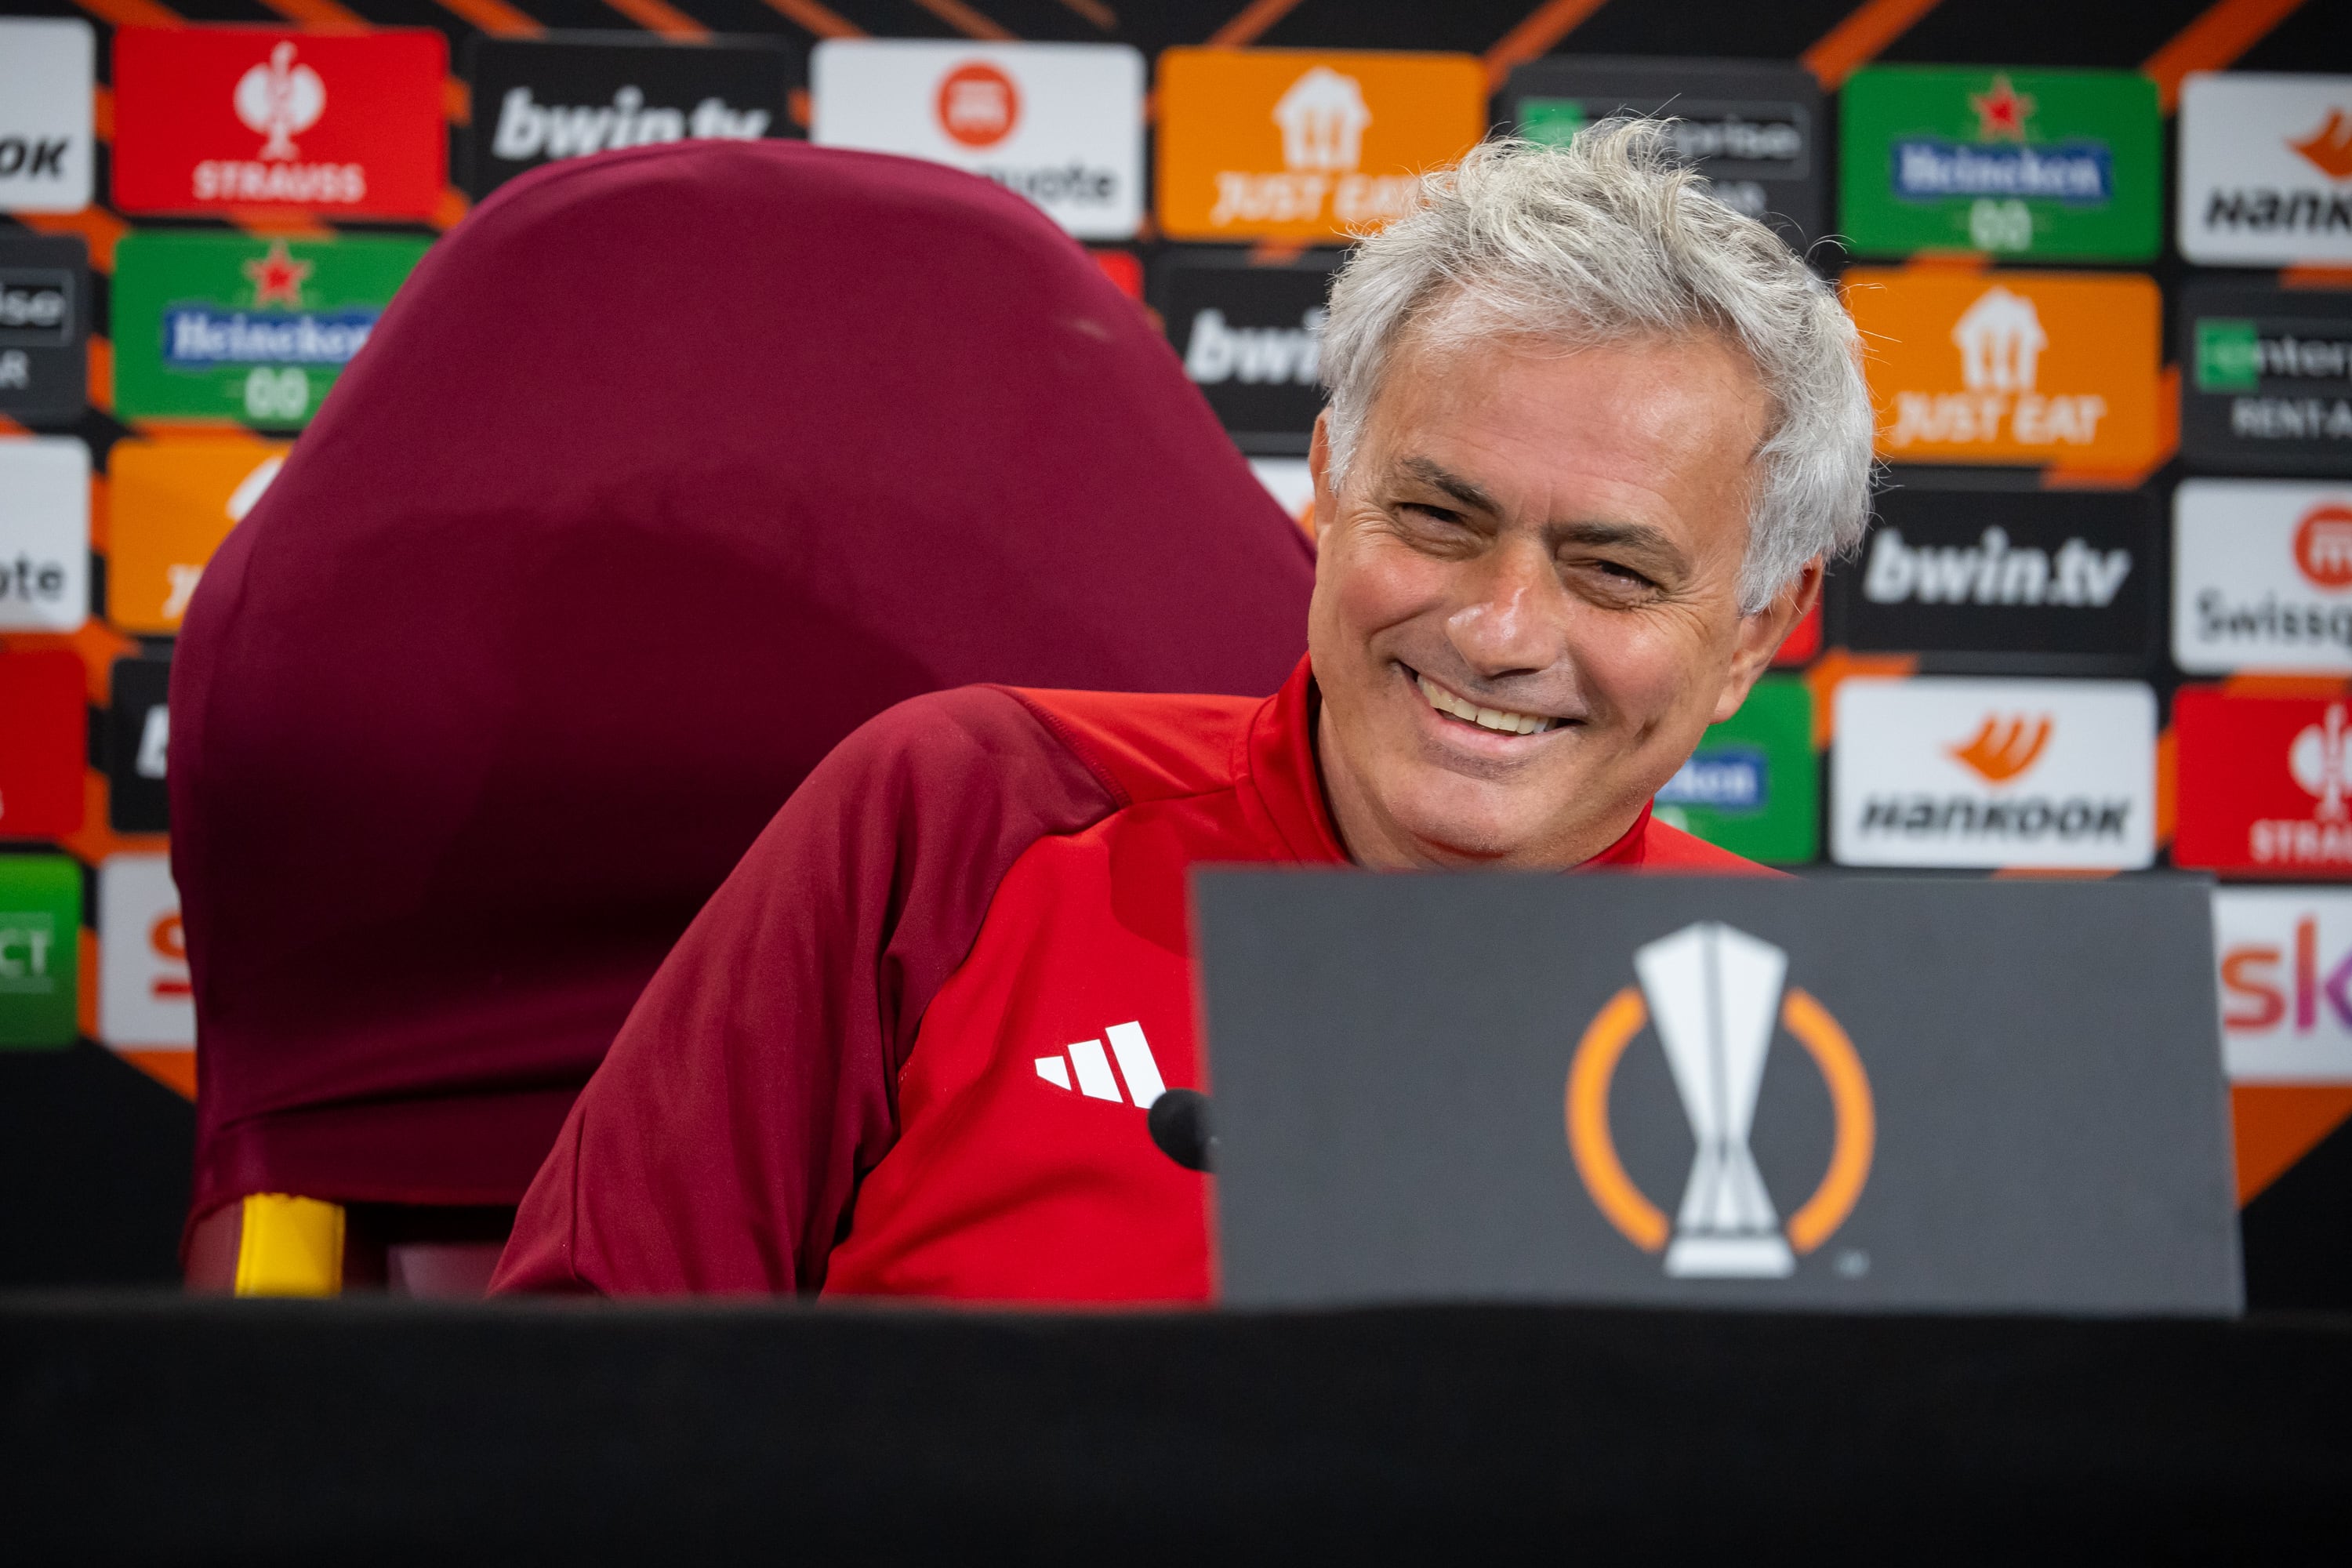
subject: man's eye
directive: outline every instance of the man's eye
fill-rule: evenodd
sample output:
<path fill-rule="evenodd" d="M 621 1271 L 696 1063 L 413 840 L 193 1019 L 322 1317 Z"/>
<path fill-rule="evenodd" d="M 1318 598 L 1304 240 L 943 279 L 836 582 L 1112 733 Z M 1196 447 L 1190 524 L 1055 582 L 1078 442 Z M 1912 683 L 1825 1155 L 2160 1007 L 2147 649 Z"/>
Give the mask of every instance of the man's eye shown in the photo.
<path fill-rule="evenodd" d="M 1410 515 L 1447 525 L 1460 525 L 1465 521 L 1460 513 L 1444 508 L 1416 502 L 1403 502 L 1399 510 Z"/>
<path fill-rule="evenodd" d="M 1603 561 L 1587 561 L 1577 564 L 1581 570 L 1599 579 L 1601 585 L 1616 595 L 1650 594 L 1657 591 L 1657 582 L 1646 574 L 1621 563 Z"/>

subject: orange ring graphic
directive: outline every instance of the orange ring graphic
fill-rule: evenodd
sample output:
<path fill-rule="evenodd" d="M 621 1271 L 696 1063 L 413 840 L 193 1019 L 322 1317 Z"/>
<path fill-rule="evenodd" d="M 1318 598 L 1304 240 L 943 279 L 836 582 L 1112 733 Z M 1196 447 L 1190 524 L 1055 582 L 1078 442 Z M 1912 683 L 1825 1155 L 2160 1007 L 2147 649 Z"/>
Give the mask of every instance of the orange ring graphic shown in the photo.
<path fill-rule="evenodd" d="M 1831 1095 L 1836 1128 L 1830 1163 L 1816 1191 L 1791 1217 L 1787 1226 L 1787 1237 L 1797 1253 L 1811 1253 L 1848 1218 L 1867 1180 L 1874 1151 L 1874 1106 L 1866 1074 L 1849 1037 L 1828 1010 L 1801 988 L 1790 987 L 1784 996 L 1780 1017 L 1785 1027 L 1811 1055 Z"/>
<path fill-rule="evenodd" d="M 1639 989 L 1628 985 L 1613 995 L 1587 1027 L 1572 1059 L 1566 1092 L 1567 1135 L 1578 1172 L 1597 1206 L 1614 1226 L 1645 1252 L 1664 1247 L 1672 1228 L 1666 1216 L 1641 1193 L 1621 1164 L 1609 1127 L 1608 1100 L 1612 1076 L 1624 1049 L 1647 1021 L 1646 1006 Z"/>
<path fill-rule="evenodd" d="M 1598 1208 L 1615 1228 L 1644 1251 L 1658 1252 L 1671 1237 L 1671 1221 L 1637 1187 L 1621 1163 L 1609 1126 L 1608 1101 L 1614 1073 L 1622 1054 L 1648 1020 L 1646 1005 L 1637 986 L 1616 992 L 1588 1026 L 1572 1058 L 1566 1089 L 1565 1119 L 1568 1141 L 1580 1176 Z M 1786 1237 L 1799 1254 L 1814 1251 L 1849 1217 L 1867 1181 L 1874 1152 L 1874 1106 L 1866 1074 L 1850 1038 L 1826 1008 L 1803 989 L 1791 986 L 1784 997 L 1780 1021 L 1811 1055 L 1831 1096 L 1836 1126 L 1830 1163 L 1818 1187 L 1788 1222 Z"/>

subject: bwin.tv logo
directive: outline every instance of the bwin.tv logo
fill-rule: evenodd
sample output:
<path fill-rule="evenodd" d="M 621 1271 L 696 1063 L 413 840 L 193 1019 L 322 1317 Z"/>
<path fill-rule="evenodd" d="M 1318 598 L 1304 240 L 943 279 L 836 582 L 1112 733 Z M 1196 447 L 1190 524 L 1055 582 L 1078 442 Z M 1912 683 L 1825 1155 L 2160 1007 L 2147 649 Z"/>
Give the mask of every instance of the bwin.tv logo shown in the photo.
<path fill-rule="evenodd" d="M 1775 1279 L 1792 1275 L 1798 1257 L 1820 1247 L 1849 1217 L 1868 1179 L 1874 1147 L 1875 1114 L 1868 1078 L 1850 1038 L 1832 1015 L 1807 992 L 1786 984 L 1789 954 L 1777 946 L 1718 921 L 1700 921 L 1637 949 L 1633 960 L 1639 984 L 1618 991 L 1589 1024 L 1571 1061 L 1566 1094 L 1567 1137 L 1580 1178 L 1592 1201 L 1612 1226 L 1643 1250 L 1664 1253 L 1663 1270 L 1675 1279 Z M 1829 1091 L 1837 1127 L 1826 1172 L 1815 1190 L 1782 1225 L 1748 1142 L 1769 1052 L 1783 1028 L 1810 1054 Z M 1610 1088 L 1616 1066 L 1646 1024 L 1654 1026 L 1696 1142 L 1694 1161 L 1676 1215 L 1672 1221 L 1636 1186 L 1617 1156 L 1609 1121 Z"/>

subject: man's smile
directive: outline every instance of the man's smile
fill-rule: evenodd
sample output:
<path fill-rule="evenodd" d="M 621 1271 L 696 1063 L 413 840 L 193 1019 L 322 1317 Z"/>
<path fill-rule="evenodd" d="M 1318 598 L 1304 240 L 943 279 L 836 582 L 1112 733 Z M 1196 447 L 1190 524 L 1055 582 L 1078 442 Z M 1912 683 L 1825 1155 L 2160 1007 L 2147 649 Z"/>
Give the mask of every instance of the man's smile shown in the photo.
<path fill-rule="evenodd" d="M 1532 738 L 1565 728 L 1575 721 L 1556 716 L 1532 713 L 1476 703 L 1451 690 L 1408 666 L 1398 666 L 1410 677 L 1426 704 L 1447 728 L 1471 728 L 1500 737 Z"/>

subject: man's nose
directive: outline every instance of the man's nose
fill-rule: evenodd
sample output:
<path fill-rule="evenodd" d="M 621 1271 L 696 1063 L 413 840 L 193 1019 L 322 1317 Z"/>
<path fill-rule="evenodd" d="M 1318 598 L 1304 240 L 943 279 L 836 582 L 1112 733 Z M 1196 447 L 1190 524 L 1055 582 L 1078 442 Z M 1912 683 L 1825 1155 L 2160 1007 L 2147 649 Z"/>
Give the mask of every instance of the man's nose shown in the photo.
<path fill-rule="evenodd" d="M 1474 671 L 1487 679 L 1549 668 L 1564 656 L 1566 642 L 1564 595 L 1548 552 L 1538 544 L 1511 542 L 1487 552 L 1467 566 L 1466 600 L 1450 614 L 1444 625 L 1454 647 Z"/>

